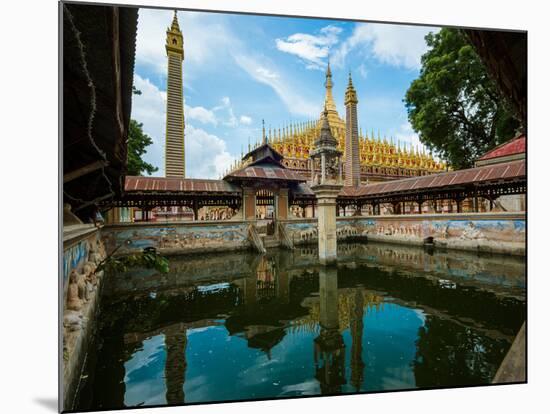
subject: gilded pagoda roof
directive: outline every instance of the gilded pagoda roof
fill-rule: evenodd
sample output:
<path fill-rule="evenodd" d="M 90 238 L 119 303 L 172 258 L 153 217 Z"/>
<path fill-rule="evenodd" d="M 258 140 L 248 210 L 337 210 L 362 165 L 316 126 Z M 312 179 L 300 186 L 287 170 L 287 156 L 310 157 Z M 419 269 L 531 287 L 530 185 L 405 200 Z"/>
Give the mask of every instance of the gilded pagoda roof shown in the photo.
<path fill-rule="evenodd" d="M 332 93 L 332 75 L 329 64 L 326 72 L 324 108 L 318 119 L 295 123 L 291 123 L 280 128 L 269 129 L 267 133 L 263 130 L 261 141 L 269 143 L 271 147 L 286 159 L 309 159 L 311 149 L 315 149 L 316 141 L 322 133 L 323 116 L 326 116 L 331 133 L 337 143 L 337 149 L 345 155 L 345 137 L 346 123 L 338 114 Z M 365 165 L 385 167 L 393 167 L 405 169 L 423 170 L 429 172 L 439 172 L 447 169 L 446 164 L 436 160 L 423 149 L 415 148 L 397 143 L 391 138 L 381 137 L 380 132 L 376 137 L 374 133 L 366 134 L 361 128 L 359 135 L 360 164 Z M 349 90 L 348 84 L 348 99 L 356 99 L 355 90 Z M 242 166 L 242 162 L 232 166 L 232 170 Z M 254 147 L 259 147 L 261 143 L 257 143 Z"/>

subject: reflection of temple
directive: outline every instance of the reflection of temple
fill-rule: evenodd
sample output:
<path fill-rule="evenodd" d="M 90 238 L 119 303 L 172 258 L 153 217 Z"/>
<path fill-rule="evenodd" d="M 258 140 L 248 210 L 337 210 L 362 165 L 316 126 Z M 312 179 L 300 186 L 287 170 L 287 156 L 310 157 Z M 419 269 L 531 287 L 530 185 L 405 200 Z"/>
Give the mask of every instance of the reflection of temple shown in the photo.
<path fill-rule="evenodd" d="M 420 331 L 414 373 L 418 385 L 470 383 L 480 376 L 490 379 L 503 357 L 501 343 L 511 341 L 524 319 L 523 299 L 516 299 L 492 291 L 488 278 L 496 274 L 495 283 L 499 282 L 497 267 L 492 256 L 487 258 L 487 266 L 479 264 L 482 259 L 473 255 L 469 262 L 477 262 L 485 282 L 482 289 L 473 288 L 469 279 L 455 288 L 443 288 L 428 274 L 444 266 L 448 275 L 462 264 L 455 260 L 442 260 L 455 252 L 427 254 L 420 248 L 370 244 L 364 245 L 341 245 L 339 268 L 321 269 L 316 262 L 314 249 L 297 249 L 292 252 L 271 253 L 263 256 L 243 255 L 233 265 L 234 255 L 217 255 L 208 262 L 190 256 L 173 263 L 176 273 L 147 277 L 137 275 L 110 281 L 105 287 L 105 306 L 111 319 L 101 333 L 106 343 L 92 359 L 99 361 L 98 368 L 91 366 L 93 382 L 103 384 L 99 390 L 89 391 L 90 399 L 103 402 L 105 409 L 124 405 L 125 385 L 125 364 L 148 339 L 160 335 L 164 337 L 166 360 L 163 368 L 166 401 L 171 405 L 185 401 L 184 387 L 190 355 L 186 355 L 190 331 L 221 325 L 232 335 L 244 339 L 248 347 L 263 351 L 269 359 L 273 349 L 288 335 L 302 332 L 314 338 L 312 348 L 314 366 L 310 369 L 324 394 L 365 390 L 369 378 L 365 378 L 366 352 L 364 314 L 383 308 L 384 298 L 375 292 L 385 292 L 396 301 L 411 303 L 428 314 L 425 329 Z M 520 259 L 505 258 L 506 268 L 520 274 Z M 509 295 L 510 279 L 501 281 Z M 434 377 L 434 367 L 448 367 Z M 350 340 L 348 347 L 344 342 L 348 331 Z M 150 291 L 156 292 L 156 299 L 151 299 Z M 449 323 L 456 327 L 449 333 Z M 476 321 L 476 325 L 468 324 L 468 320 Z M 501 305 L 504 296 L 507 306 Z M 486 352 L 478 352 L 481 345 Z"/>

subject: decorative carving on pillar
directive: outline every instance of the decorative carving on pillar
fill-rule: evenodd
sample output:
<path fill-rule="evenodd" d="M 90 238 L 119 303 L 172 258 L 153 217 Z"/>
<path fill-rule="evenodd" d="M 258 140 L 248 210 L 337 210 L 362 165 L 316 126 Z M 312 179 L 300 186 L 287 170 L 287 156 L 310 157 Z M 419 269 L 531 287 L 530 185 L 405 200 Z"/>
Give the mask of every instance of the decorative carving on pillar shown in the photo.
<path fill-rule="evenodd" d="M 328 112 L 326 106 L 322 118 L 322 122 L 320 134 L 314 145 L 315 149 L 310 152 L 311 162 L 315 165 L 320 165 L 320 175 L 316 174 L 312 179 L 311 188 L 315 194 L 317 199 L 319 253 L 319 257 L 321 264 L 326 265 L 336 261 L 336 199 L 342 187 L 342 167 L 341 162 L 342 152 L 337 149 L 338 143 L 332 134 L 328 122 Z"/>

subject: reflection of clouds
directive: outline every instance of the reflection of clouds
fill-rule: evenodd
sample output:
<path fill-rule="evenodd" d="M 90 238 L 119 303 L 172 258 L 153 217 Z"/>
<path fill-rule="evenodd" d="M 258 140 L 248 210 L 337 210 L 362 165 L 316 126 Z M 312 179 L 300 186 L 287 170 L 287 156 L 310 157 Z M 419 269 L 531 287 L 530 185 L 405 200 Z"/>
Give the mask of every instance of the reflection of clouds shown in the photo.
<path fill-rule="evenodd" d="M 319 394 L 320 392 L 319 382 L 316 380 L 306 381 L 301 383 L 289 385 L 282 387 L 282 391 L 278 396 L 293 395 L 312 395 Z"/>
<path fill-rule="evenodd" d="M 128 361 L 124 363 L 125 373 L 124 380 L 126 388 L 124 399 L 125 406 L 134 406 L 143 403 L 144 405 L 165 404 L 165 391 L 164 381 L 158 381 L 163 376 L 165 355 L 164 346 L 164 335 L 157 335 L 149 339 L 143 341 L 143 345 L 141 349 L 134 353 Z"/>
<path fill-rule="evenodd" d="M 415 378 L 412 370 L 409 365 L 404 365 L 400 367 L 389 367 L 384 370 L 385 374 L 382 378 L 382 385 L 384 390 L 392 389 L 396 389 L 415 388 Z"/>
<path fill-rule="evenodd" d="M 194 334 L 204 332 L 212 328 L 213 327 L 201 327 L 199 328 L 188 329 L 187 331 L 187 335 L 188 337 Z"/>
<path fill-rule="evenodd" d="M 414 313 L 418 318 L 421 321 L 422 325 L 425 325 L 426 319 L 426 315 L 424 311 L 420 309 L 414 309 L 413 311 Z"/>
<path fill-rule="evenodd" d="M 201 375 L 190 378 L 186 378 L 185 385 L 185 391 L 187 396 L 192 395 L 192 401 L 207 401 L 211 399 L 209 387 L 208 388 L 209 377 L 205 375 Z M 186 401 L 188 399 L 186 396 Z"/>
<path fill-rule="evenodd" d="M 285 361 L 275 358 L 269 359 L 264 355 L 260 355 L 252 364 L 251 366 L 242 371 L 237 375 L 240 385 L 247 386 L 253 386 L 266 381 L 268 376 L 269 378 L 273 373 L 274 368 L 272 366 L 281 365 Z"/>

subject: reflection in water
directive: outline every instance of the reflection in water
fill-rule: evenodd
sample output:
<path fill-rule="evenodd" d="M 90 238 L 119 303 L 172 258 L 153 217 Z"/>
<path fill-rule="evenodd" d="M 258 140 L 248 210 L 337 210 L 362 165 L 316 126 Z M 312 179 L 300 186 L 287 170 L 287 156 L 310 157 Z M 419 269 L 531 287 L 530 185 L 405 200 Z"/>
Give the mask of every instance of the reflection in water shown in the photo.
<path fill-rule="evenodd" d="M 363 375 L 364 363 L 362 357 L 363 320 L 364 297 L 361 288 L 355 288 L 353 295 L 353 302 L 349 306 L 353 308 L 349 311 L 351 316 L 350 323 L 350 327 L 352 339 L 351 356 L 351 376 L 350 381 L 356 391 L 360 391 L 363 380 Z"/>
<path fill-rule="evenodd" d="M 91 409 L 324 394 L 332 394 L 423 387 L 482 384 L 490 382 L 525 317 L 525 263 L 520 259 L 495 256 L 479 256 L 457 252 L 426 252 L 422 249 L 369 243 L 340 245 L 338 267 L 319 267 L 316 249 L 298 249 L 292 252 L 276 250 L 263 257 L 248 253 L 172 258 L 170 273 L 161 275 L 149 270 L 114 276 L 106 280 L 98 333 L 92 344 L 76 408 Z"/>
<path fill-rule="evenodd" d="M 338 282 L 337 269 L 333 267 L 322 267 L 319 272 L 319 287 L 320 309 L 319 316 L 320 334 L 314 341 L 314 353 L 316 378 L 320 384 L 322 394 L 336 394 L 341 392 L 341 386 L 346 382 L 344 374 L 345 364 L 345 347 L 342 335 L 339 330 L 339 319 Z"/>
<path fill-rule="evenodd" d="M 164 331 L 166 352 L 165 374 L 166 390 L 166 400 L 167 404 L 180 404 L 185 401 L 183 384 L 185 379 L 186 361 L 186 355 L 187 335 L 185 329 L 181 330 L 172 328 Z"/>

